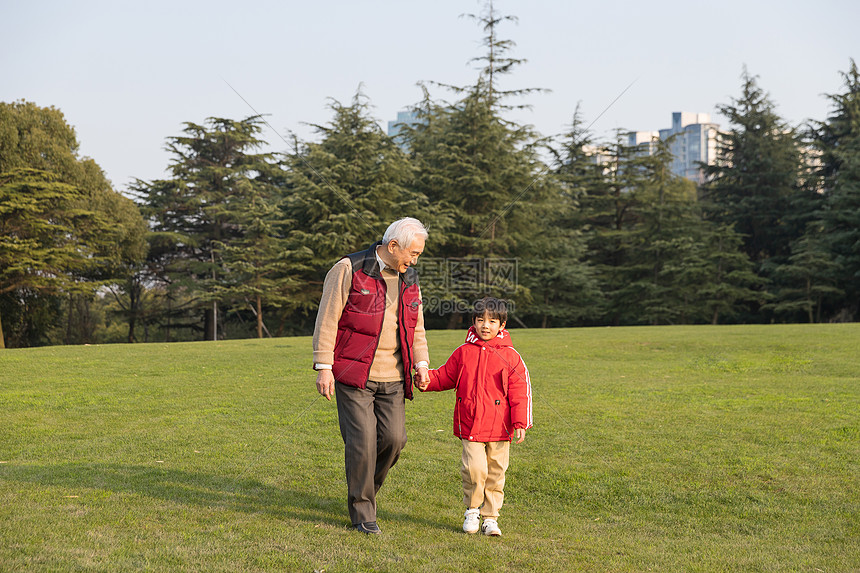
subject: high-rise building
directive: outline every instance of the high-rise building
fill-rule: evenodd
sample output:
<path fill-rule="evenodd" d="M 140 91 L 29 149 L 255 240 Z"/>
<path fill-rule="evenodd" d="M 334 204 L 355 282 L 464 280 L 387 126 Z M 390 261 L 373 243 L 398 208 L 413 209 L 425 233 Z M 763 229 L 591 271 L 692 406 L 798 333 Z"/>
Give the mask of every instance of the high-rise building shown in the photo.
<path fill-rule="evenodd" d="M 672 127 L 654 132 L 628 132 L 628 145 L 641 147 L 649 153 L 653 153 L 653 139 L 658 136 L 661 141 L 674 137 L 670 142 L 670 150 L 674 157 L 671 168 L 673 173 L 699 183 L 705 182 L 701 164 L 712 165 L 715 160 L 719 125 L 711 122 L 709 113 L 672 112 Z"/>
<path fill-rule="evenodd" d="M 660 137 L 660 132 L 654 131 L 640 131 L 636 132 L 630 132 L 627 134 L 628 138 L 627 147 L 637 147 L 640 149 L 640 153 L 650 155 L 654 153 L 655 149 L 655 142 L 654 140 Z"/>
<path fill-rule="evenodd" d="M 704 182 L 704 177 L 700 163 L 710 165 L 714 163 L 716 157 L 717 137 L 719 125 L 711 122 L 709 113 L 673 112 L 672 117 L 672 128 L 660 130 L 660 138 L 664 140 L 675 135 L 670 144 L 670 148 L 675 158 L 672 165 L 672 171 L 677 174 L 700 183 Z"/>
<path fill-rule="evenodd" d="M 402 130 L 404 125 L 413 126 L 420 123 L 417 113 L 414 111 L 398 111 L 396 120 L 388 122 L 388 128 L 387 132 L 388 136 L 394 138 L 397 143 L 402 147 L 405 145 L 401 138 L 397 137 Z"/>

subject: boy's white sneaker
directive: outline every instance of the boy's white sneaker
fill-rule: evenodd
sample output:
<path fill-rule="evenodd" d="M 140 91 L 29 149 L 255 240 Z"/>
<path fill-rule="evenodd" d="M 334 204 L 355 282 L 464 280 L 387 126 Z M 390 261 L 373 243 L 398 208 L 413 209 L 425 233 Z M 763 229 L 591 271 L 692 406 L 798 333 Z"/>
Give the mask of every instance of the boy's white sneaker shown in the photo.
<path fill-rule="evenodd" d="M 473 534 L 478 532 L 479 528 L 479 509 L 468 509 L 464 514 L 465 519 L 463 525 L 463 531 L 466 533 Z"/>
<path fill-rule="evenodd" d="M 501 536 L 502 534 L 497 522 L 496 519 L 488 518 L 484 520 L 482 526 L 482 534 L 489 536 Z"/>

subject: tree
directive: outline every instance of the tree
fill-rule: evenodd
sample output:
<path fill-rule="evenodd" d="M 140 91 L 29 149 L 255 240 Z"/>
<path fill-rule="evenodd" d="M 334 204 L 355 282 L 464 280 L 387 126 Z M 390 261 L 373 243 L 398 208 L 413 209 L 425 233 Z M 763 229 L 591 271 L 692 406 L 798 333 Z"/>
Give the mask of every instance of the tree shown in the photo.
<path fill-rule="evenodd" d="M 703 188 L 708 218 L 719 224 L 730 224 L 744 237 L 743 249 L 760 270 L 769 258 L 789 256 L 791 242 L 797 237 L 791 235 L 785 219 L 790 212 L 789 202 L 799 189 L 800 159 L 797 134 L 776 114 L 774 105 L 758 85 L 757 78 L 744 70 L 741 96 L 729 104 L 719 106 L 720 113 L 727 117 L 731 126 L 729 131 L 718 136 L 717 158 L 714 164 L 705 166 L 707 181 Z"/>
<path fill-rule="evenodd" d="M 292 275 L 302 287 L 291 297 L 292 303 L 285 311 L 282 322 L 290 318 L 296 325 L 309 320 L 319 301 L 325 274 L 335 261 L 346 254 L 364 249 L 381 238 L 388 225 L 395 220 L 407 216 L 416 217 L 432 229 L 436 220 L 433 209 L 423 194 L 410 191 L 407 186 L 413 176 L 413 169 L 401 148 L 380 129 L 378 122 L 372 117 L 369 99 L 359 89 L 348 106 L 334 100 L 328 105 L 334 115 L 327 125 L 312 125 L 321 139 L 317 142 L 296 142 L 295 150 L 285 158 L 283 218 L 290 222 L 286 227 L 291 254 L 288 263 L 294 267 Z"/>
<path fill-rule="evenodd" d="M 95 212 L 79 208 L 76 204 L 84 196 L 83 192 L 70 185 L 57 181 L 57 176 L 34 169 L 14 169 L 0 175 L 0 296 L 23 290 L 25 297 L 34 294 L 51 294 L 88 288 L 76 281 L 76 277 L 84 274 L 100 261 L 93 246 L 94 239 L 101 232 L 108 232 L 108 227 Z M 5 347 L 3 333 L 0 329 L 0 348 Z"/>
<path fill-rule="evenodd" d="M 284 220 L 272 188 L 259 187 L 255 190 L 249 189 L 249 193 L 244 202 L 231 204 L 225 215 L 239 227 L 240 235 L 229 243 L 217 242 L 213 244 L 225 271 L 225 278 L 218 287 L 220 300 L 233 300 L 235 307 L 249 306 L 255 316 L 257 337 L 262 339 L 264 330 L 268 331 L 264 323 L 264 303 L 281 308 L 295 307 L 293 301 L 304 288 L 295 275 L 295 266 L 289 263 L 296 258 L 284 233 L 289 221 Z"/>
<path fill-rule="evenodd" d="M 831 252 L 821 237 L 809 232 L 792 244 L 792 253 L 787 262 L 778 266 L 772 273 L 781 286 L 775 293 L 775 301 L 764 306 L 777 314 L 792 319 L 803 317 L 810 323 L 821 321 L 823 304 L 827 300 L 845 293 L 835 286 L 839 266 L 832 260 Z"/>
<path fill-rule="evenodd" d="M 40 301 L 40 297 L 58 297 L 61 291 L 70 299 L 68 325 L 72 324 L 72 299 L 91 297 L 96 287 L 123 279 L 126 268 L 143 257 L 145 223 L 132 201 L 115 192 L 99 166 L 90 158 L 78 158 L 78 143 L 73 128 L 67 124 L 61 112 L 54 108 L 43 108 L 29 102 L 22 101 L 11 104 L 0 103 L 0 172 L 5 184 L 5 214 L 0 222 L 17 235 L 5 236 L 6 248 L 15 250 L 14 241 L 26 236 L 50 250 L 45 252 L 35 248 L 25 253 L 18 253 L 19 271 L 25 268 L 27 260 L 31 266 L 15 280 L 19 285 L 2 295 L 2 307 L 22 317 L 21 325 L 29 324 L 29 334 L 18 339 L 27 344 L 45 339 L 47 329 L 54 319 L 41 321 L 40 332 L 33 331 L 34 323 L 23 320 L 27 314 L 46 317 L 45 309 L 58 309 L 54 302 Z M 69 225 L 67 236 L 51 238 L 39 229 L 40 221 L 53 221 L 57 216 L 60 226 Z M 32 279 L 45 264 L 52 267 L 47 276 L 52 286 L 24 286 L 21 277 L 27 274 Z M 50 262 L 39 259 L 49 252 L 55 254 L 58 248 L 70 256 L 53 257 Z M 80 264 L 79 255 L 83 254 L 87 259 L 86 264 Z"/>
<path fill-rule="evenodd" d="M 577 104 L 570 127 L 557 145 L 549 144 L 548 150 L 552 159 L 552 173 L 560 188 L 558 197 L 544 221 L 544 234 L 528 244 L 537 248 L 525 266 L 525 276 L 535 279 L 526 283 L 533 294 L 534 300 L 528 311 L 542 314 L 541 326 L 548 326 L 551 319 L 554 326 L 582 324 L 600 320 L 605 311 L 605 299 L 600 289 L 598 272 L 586 258 L 588 233 L 592 230 L 583 221 L 581 202 L 592 190 L 599 189 L 604 181 L 604 166 L 597 159 L 598 148 L 584 124 Z"/>
<path fill-rule="evenodd" d="M 493 0 L 487 0 L 484 4 L 484 11 L 480 14 L 464 14 L 469 18 L 478 23 L 485 35 L 482 39 L 482 44 L 485 48 L 484 54 L 471 59 L 471 62 L 484 63 L 479 69 L 486 91 L 486 97 L 491 106 L 496 109 L 509 109 L 527 107 L 529 105 L 509 105 L 504 101 L 513 97 L 520 97 L 531 93 L 546 92 L 545 88 L 520 88 L 512 90 L 502 90 L 499 84 L 501 77 L 512 72 L 514 68 L 527 63 L 526 59 L 512 57 L 507 54 L 517 45 L 512 40 L 501 38 L 498 32 L 498 27 L 504 22 L 518 23 L 518 17 L 511 15 L 501 15 L 495 9 Z M 472 91 L 468 89 L 454 87 L 454 90 L 460 93 Z"/>
<path fill-rule="evenodd" d="M 818 172 L 821 192 L 824 198 L 824 207 L 821 216 L 823 238 L 838 270 L 837 287 L 846 292 L 842 315 L 847 318 L 855 315 L 860 309 L 860 74 L 856 64 L 852 59 L 848 71 L 843 73 L 844 89 L 843 93 L 827 95 L 834 107 L 826 121 L 816 125 L 812 134 L 813 143 L 820 154 L 820 168 Z"/>
<path fill-rule="evenodd" d="M 514 43 L 500 38 L 497 27 L 502 23 L 516 18 L 498 15 L 490 1 L 481 16 L 470 15 L 483 27 L 485 55 L 474 59 L 482 65 L 475 83 L 466 87 L 448 86 L 460 98 L 453 103 L 433 102 L 426 93 L 424 101 L 414 108 L 419 122 L 405 132 L 405 140 L 417 172 L 414 189 L 428 197 L 449 219 L 442 242 L 431 236 L 431 249 L 445 256 L 447 284 L 434 295 L 459 307 L 470 299 L 488 294 L 510 298 L 524 310 L 532 300 L 525 280 L 521 282 L 503 272 L 524 259 L 531 243 L 541 235 L 541 229 L 533 222 L 546 220 L 554 201 L 561 200 L 559 188 L 537 154 L 537 136 L 529 126 L 520 126 L 504 119 L 503 113 L 513 107 L 507 103 L 508 99 L 541 90 L 531 89 L 502 90 L 501 78 L 525 61 L 507 56 Z M 461 315 L 453 312 L 447 326 L 455 326 Z M 542 299 L 547 300 L 548 293 L 542 293 Z"/>
<path fill-rule="evenodd" d="M 58 180 L 71 184 L 79 184 L 84 177 L 84 168 L 78 157 L 79 147 L 74 129 L 67 124 L 61 111 L 53 107 L 40 107 L 33 103 L 22 101 L 12 103 L 0 102 L 0 173 L 9 172 L 15 169 L 33 169 L 55 174 Z"/>
<path fill-rule="evenodd" d="M 686 286 L 680 294 L 684 298 L 681 302 L 686 311 L 684 316 L 695 320 L 699 315 L 706 322 L 716 325 L 723 319 L 732 319 L 738 316 L 746 304 L 752 303 L 761 304 L 768 296 L 761 291 L 765 281 L 754 272 L 752 262 L 741 248 L 742 238 L 730 225 L 716 225 L 707 220 L 702 220 L 698 229 L 693 231 L 686 250 L 675 264 L 678 268 L 672 269 Z"/>
<path fill-rule="evenodd" d="M 596 270 L 600 288 L 604 299 L 603 310 L 604 320 L 614 325 L 639 322 L 640 285 L 636 283 L 644 276 L 650 276 L 649 265 L 638 256 L 643 243 L 640 228 L 644 194 L 654 163 L 647 151 L 634 146 L 623 145 L 620 131 L 614 144 L 597 148 L 580 158 L 580 162 L 593 161 L 594 169 L 584 169 L 579 198 L 579 207 L 573 224 L 583 230 L 587 247 L 587 260 Z"/>
<path fill-rule="evenodd" d="M 172 154 L 171 179 L 148 182 L 138 181 L 133 188 L 140 198 L 145 215 L 150 219 L 153 230 L 167 248 L 163 249 L 159 279 L 171 292 L 171 296 L 186 297 L 185 316 L 173 327 L 183 327 L 202 332 L 204 339 L 211 340 L 218 338 L 218 307 L 228 277 L 223 276 L 224 269 L 218 253 L 218 245 L 230 245 L 242 237 L 243 229 L 236 217 L 250 196 L 258 194 L 257 187 L 269 184 L 274 163 L 271 154 L 256 152 L 264 144 L 259 136 L 263 122 L 258 115 L 239 121 L 221 118 L 208 118 L 204 124 L 186 123 L 182 135 L 169 138 L 167 147 Z"/>

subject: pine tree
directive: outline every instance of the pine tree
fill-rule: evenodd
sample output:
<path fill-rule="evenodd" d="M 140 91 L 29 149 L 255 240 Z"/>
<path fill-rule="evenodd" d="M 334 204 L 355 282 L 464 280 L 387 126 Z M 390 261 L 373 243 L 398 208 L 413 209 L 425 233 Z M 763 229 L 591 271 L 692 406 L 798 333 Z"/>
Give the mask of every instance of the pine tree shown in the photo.
<path fill-rule="evenodd" d="M 231 204 L 223 214 L 238 227 L 239 235 L 228 243 L 219 241 L 212 244 L 223 267 L 225 277 L 216 288 L 218 299 L 232 301 L 234 308 L 250 308 L 255 318 L 257 338 L 262 338 L 264 330 L 271 336 L 264 322 L 264 304 L 281 309 L 290 309 L 295 306 L 293 302 L 305 288 L 295 276 L 295 266 L 291 264 L 294 256 L 284 232 L 289 221 L 284 220 L 279 203 L 273 194 L 274 188 L 248 185 L 249 189 L 244 201 Z"/>
<path fill-rule="evenodd" d="M 603 317 L 605 300 L 599 286 L 597 271 L 586 259 L 587 239 L 592 228 L 584 222 L 581 203 L 602 186 L 605 180 L 605 167 L 598 159 L 601 151 L 583 124 L 579 106 L 576 107 L 570 127 L 557 146 L 550 145 L 548 149 L 552 158 L 553 174 L 560 188 L 558 198 L 547 217 L 545 230 L 550 241 L 539 241 L 542 253 L 536 250 L 527 267 L 536 279 L 527 283 L 533 293 L 534 301 L 528 310 L 543 313 L 542 326 L 548 326 L 552 318 L 554 326 L 593 323 Z M 528 267 L 539 266 L 545 269 L 544 273 Z"/>
<path fill-rule="evenodd" d="M 167 147 L 172 154 L 171 179 L 148 182 L 139 181 L 134 188 L 141 198 L 144 212 L 152 222 L 152 229 L 170 247 L 161 251 L 163 255 L 160 278 L 174 296 L 191 296 L 185 309 L 189 313 L 184 322 L 175 325 L 202 331 L 205 339 L 212 340 L 218 338 L 219 302 L 229 278 L 225 273 L 216 245 L 231 245 L 242 236 L 242 228 L 235 216 L 247 202 L 247 196 L 257 194 L 256 188 L 267 183 L 272 174 L 272 154 L 257 152 L 263 145 L 260 134 L 263 121 L 258 115 L 239 121 L 221 118 L 210 118 L 202 125 L 189 122 L 185 124 L 184 135 L 169 138 Z M 201 312 L 203 327 L 198 317 Z"/>
<path fill-rule="evenodd" d="M 309 319 L 319 301 L 325 274 L 336 261 L 347 254 L 368 248 L 374 242 L 381 239 L 386 228 L 393 221 L 409 215 L 433 228 L 433 210 L 422 194 L 411 191 L 406 187 L 413 175 L 413 169 L 404 153 L 393 140 L 384 133 L 370 113 L 370 104 L 366 96 L 359 91 L 348 106 L 332 100 L 329 106 L 334 116 L 327 125 L 313 125 L 321 138 L 319 142 L 297 143 L 295 152 L 286 157 L 284 218 L 289 220 L 288 237 L 294 254 L 293 263 L 297 268 L 295 276 L 306 288 L 296 295 L 292 309 L 284 315 L 283 320 L 289 318 L 296 323 Z"/>
<path fill-rule="evenodd" d="M 483 28 L 486 53 L 472 61 L 480 62 L 481 68 L 474 84 L 462 87 L 448 86 L 459 98 L 451 104 L 431 102 L 428 96 L 415 110 L 419 118 L 418 124 L 406 131 L 405 139 L 418 173 L 413 187 L 431 200 L 451 222 L 445 229 L 443 242 L 431 244 L 437 254 L 444 254 L 446 285 L 434 295 L 461 306 L 479 296 L 491 294 L 512 299 L 523 311 L 531 301 L 527 280 L 499 280 L 499 270 L 524 261 L 543 229 L 536 227 L 534 221 L 546 221 L 552 202 L 559 198 L 557 185 L 536 153 L 536 136 L 530 127 L 518 125 L 504 119 L 503 113 L 514 107 L 508 100 L 539 90 L 529 89 L 506 90 L 501 87 L 502 78 L 524 61 L 507 55 L 514 43 L 500 38 L 498 29 L 501 23 L 516 19 L 497 14 L 492 2 L 487 2 L 481 15 L 471 15 Z M 449 326 L 455 326 L 462 315 L 456 312 L 450 315 Z M 541 300 L 547 300 L 547 293 L 540 293 Z"/>
<path fill-rule="evenodd" d="M 576 217 L 576 226 L 584 230 L 587 244 L 587 260 L 596 270 L 602 294 L 605 300 L 603 321 L 613 325 L 637 323 L 641 321 L 638 312 L 642 286 L 639 282 L 642 277 L 650 276 L 650 265 L 638 255 L 643 244 L 640 230 L 644 193 L 653 161 L 648 153 L 637 147 L 623 145 L 620 131 L 613 144 L 598 147 L 593 158 L 602 174 L 591 178 L 579 199 L 580 208 Z"/>
<path fill-rule="evenodd" d="M 775 301 L 764 306 L 779 316 L 794 320 L 800 318 L 812 323 L 821 321 L 823 306 L 828 299 L 833 299 L 845 293 L 835 286 L 839 268 L 826 244 L 820 235 L 816 236 L 810 231 L 792 245 L 792 253 L 788 260 L 773 271 L 773 275 L 781 286 L 774 294 Z"/>
<path fill-rule="evenodd" d="M 686 316 L 695 319 L 700 316 L 704 322 L 709 322 L 714 325 L 736 319 L 741 315 L 748 314 L 747 304 L 761 305 L 769 296 L 761 291 L 766 281 L 754 273 L 754 265 L 742 248 L 742 238 L 730 225 L 717 225 L 707 220 L 702 220 L 698 229 L 692 232 L 688 250 L 682 255 L 675 270 L 684 285 L 682 305 L 687 308 Z"/>
<path fill-rule="evenodd" d="M 526 63 L 526 59 L 510 57 L 509 53 L 517 46 L 512 40 L 499 37 L 498 27 L 505 22 L 518 23 L 518 17 L 511 15 L 502 15 L 496 11 L 493 0 L 487 0 L 484 4 L 484 11 L 480 14 L 467 14 L 463 15 L 478 23 L 485 35 L 482 39 L 482 44 L 486 49 L 485 53 L 470 60 L 472 62 L 483 63 L 479 69 L 485 90 L 485 96 L 491 107 L 497 110 L 530 107 L 525 104 L 512 105 L 506 102 L 513 97 L 520 97 L 533 93 L 547 92 L 545 88 L 521 88 L 510 90 L 501 89 L 500 82 L 502 76 L 509 74 L 517 67 Z M 453 88 L 459 92 L 467 92 L 472 90 L 461 88 Z"/>
<path fill-rule="evenodd" d="M 638 192 L 640 196 L 639 219 L 631 234 L 633 248 L 628 257 L 635 272 L 627 279 L 627 286 L 624 290 L 640 300 L 637 309 L 640 320 L 653 324 L 669 324 L 693 320 L 688 303 L 697 285 L 685 281 L 685 276 L 677 271 L 684 267 L 685 259 L 696 246 L 699 239 L 697 229 L 701 222 L 695 202 L 695 187 L 692 182 L 670 173 L 672 158 L 668 141 L 656 140 L 650 143 L 653 149 L 646 162 L 642 162 L 643 175 Z"/>
<path fill-rule="evenodd" d="M 742 95 L 729 104 L 719 106 L 719 111 L 730 120 L 730 131 L 719 136 L 717 158 L 715 164 L 704 167 L 708 180 L 702 191 L 707 202 L 708 218 L 720 224 L 730 224 L 744 237 L 743 249 L 760 270 L 764 262 L 774 257 L 785 257 L 789 254 L 791 241 L 797 237 L 791 235 L 785 219 L 790 212 L 789 203 L 798 190 L 801 165 L 796 132 L 779 117 L 769 97 L 758 85 L 756 77 L 750 75 L 745 69 L 742 75 Z"/>
<path fill-rule="evenodd" d="M 845 297 L 841 310 L 842 319 L 853 317 L 860 311 L 860 74 L 856 64 L 852 59 L 848 72 L 843 73 L 844 89 L 842 93 L 829 95 L 833 108 L 826 122 L 818 124 L 813 133 L 813 142 L 820 153 L 820 187 L 825 203 L 822 215 L 823 232 L 827 247 L 838 270 L 837 287 L 844 291 Z"/>
<path fill-rule="evenodd" d="M 595 266 L 605 302 L 602 322 L 612 324 L 670 324 L 718 321 L 721 315 L 731 315 L 733 305 L 760 298 L 749 286 L 759 284 L 746 254 L 737 251 L 741 238 L 731 228 L 717 226 L 703 219 L 693 183 L 671 173 L 670 141 L 655 140 L 636 146 L 624 146 L 620 133 L 614 145 L 583 147 L 589 153 L 580 152 L 579 165 L 570 175 L 581 190 L 574 226 L 583 229 L 588 243 L 588 261 Z"/>

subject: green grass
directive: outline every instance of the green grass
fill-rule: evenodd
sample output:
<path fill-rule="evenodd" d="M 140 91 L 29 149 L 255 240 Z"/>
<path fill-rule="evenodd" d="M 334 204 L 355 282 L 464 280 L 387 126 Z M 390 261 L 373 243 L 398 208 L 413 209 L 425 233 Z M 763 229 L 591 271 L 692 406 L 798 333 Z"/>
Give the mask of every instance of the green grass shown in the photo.
<path fill-rule="evenodd" d="M 860 324 L 845 325 L 619 328 L 513 331 L 514 341 L 531 369 L 536 425 L 522 445 L 513 445 L 499 539 L 463 535 L 458 443 L 451 435 L 452 393 L 422 394 L 406 406 L 409 442 L 378 498 L 382 536 L 367 538 L 348 529 L 342 455 L 335 405 L 315 395 L 309 338 L 205 343 L 59 347 L 0 351 L 0 571 L 426 571 L 859 571 L 860 563 Z M 439 365 L 464 338 L 460 332 L 430 332 L 432 365 Z"/>

